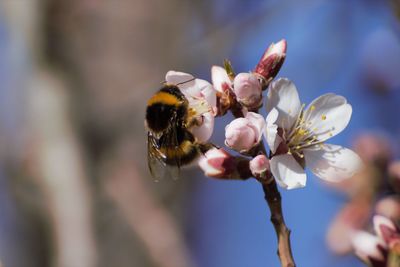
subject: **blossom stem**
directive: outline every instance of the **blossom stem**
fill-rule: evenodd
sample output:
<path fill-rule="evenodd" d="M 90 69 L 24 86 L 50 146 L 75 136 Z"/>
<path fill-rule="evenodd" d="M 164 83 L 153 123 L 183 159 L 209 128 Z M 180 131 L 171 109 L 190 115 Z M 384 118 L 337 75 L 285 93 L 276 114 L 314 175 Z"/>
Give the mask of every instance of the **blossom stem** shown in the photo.
<path fill-rule="evenodd" d="M 387 267 L 394 267 L 399 266 L 400 262 L 400 254 L 398 252 L 392 251 L 389 254 L 389 258 L 388 260 Z"/>
<path fill-rule="evenodd" d="M 282 203 L 281 196 L 274 178 L 271 173 L 270 176 L 264 182 L 260 180 L 263 188 L 264 193 L 264 197 L 269 207 L 271 214 L 270 220 L 273 225 L 274 226 L 278 241 L 278 249 L 277 253 L 281 263 L 281 267 L 295 267 L 296 265 L 294 261 L 291 248 L 290 237 L 290 229 L 286 226 L 282 209 Z M 262 140 L 258 147 L 258 153 L 267 154 Z"/>
<path fill-rule="evenodd" d="M 269 208 L 271 212 L 271 221 L 274 226 L 275 230 L 278 240 L 278 250 L 277 252 L 281 262 L 281 267 L 295 267 L 295 263 L 292 254 L 290 240 L 290 231 L 287 227 L 285 223 L 283 213 L 282 211 L 281 196 L 277 188 L 277 185 L 274 179 L 271 182 L 262 184 L 265 195 L 265 200 L 267 201 Z"/>

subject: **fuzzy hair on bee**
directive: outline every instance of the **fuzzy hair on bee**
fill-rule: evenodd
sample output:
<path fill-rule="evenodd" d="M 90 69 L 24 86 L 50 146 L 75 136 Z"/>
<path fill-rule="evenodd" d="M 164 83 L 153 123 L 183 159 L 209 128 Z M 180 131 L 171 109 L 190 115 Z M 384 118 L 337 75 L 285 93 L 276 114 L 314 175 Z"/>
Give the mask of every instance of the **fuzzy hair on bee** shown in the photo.
<path fill-rule="evenodd" d="M 147 104 L 145 124 L 148 130 L 148 163 L 149 169 L 156 182 L 166 176 L 171 176 L 178 179 L 180 167 L 191 163 L 202 153 L 206 150 L 206 145 L 199 144 L 193 135 L 189 130 L 190 125 L 193 125 L 194 119 L 191 111 L 189 107 L 189 102 L 180 90 L 177 85 L 166 84 L 150 98 Z"/>

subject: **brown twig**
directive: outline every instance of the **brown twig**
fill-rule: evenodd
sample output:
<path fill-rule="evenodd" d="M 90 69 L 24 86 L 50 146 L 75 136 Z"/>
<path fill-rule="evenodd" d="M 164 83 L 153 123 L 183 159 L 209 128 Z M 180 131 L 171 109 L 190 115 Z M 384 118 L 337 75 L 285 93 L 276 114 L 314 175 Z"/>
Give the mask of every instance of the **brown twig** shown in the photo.
<path fill-rule="evenodd" d="M 274 226 L 278 240 L 278 250 L 277 252 L 281 262 L 281 267 L 295 267 L 295 263 L 292 254 L 290 240 L 290 231 L 285 224 L 283 213 L 282 211 L 281 196 L 277 188 L 274 178 L 272 181 L 268 183 L 262 184 L 265 195 L 265 200 L 267 201 L 269 208 L 271 212 L 271 221 Z"/>
<path fill-rule="evenodd" d="M 276 182 L 271 173 L 270 173 L 263 179 L 257 179 L 261 182 L 267 203 L 271 212 L 271 221 L 274 226 L 278 241 L 278 249 L 277 253 L 281 263 L 281 267 L 296 267 L 293 257 L 291 248 L 290 237 L 290 229 L 288 229 L 285 223 L 282 208 L 281 196 L 278 190 Z M 266 155 L 265 147 L 262 141 L 258 147 L 258 151 L 253 156 L 261 153 Z"/>

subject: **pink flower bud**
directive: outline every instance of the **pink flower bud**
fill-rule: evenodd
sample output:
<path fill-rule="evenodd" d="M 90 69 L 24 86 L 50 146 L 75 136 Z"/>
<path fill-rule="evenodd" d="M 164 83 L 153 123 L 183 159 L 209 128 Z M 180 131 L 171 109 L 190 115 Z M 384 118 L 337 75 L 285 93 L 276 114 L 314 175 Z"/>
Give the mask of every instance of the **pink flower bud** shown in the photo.
<path fill-rule="evenodd" d="M 251 73 L 239 73 L 234 79 L 234 84 L 233 89 L 237 99 L 242 105 L 248 108 L 258 108 L 262 103 L 262 87 L 260 82 L 256 75 Z"/>
<path fill-rule="evenodd" d="M 213 177 L 229 177 L 236 169 L 235 162 L 235 158 L 223 149 L 214 148 L 207 151 L 200 159 L 198 163 L 200 167 L 204 172 L 206 176 Z"/>
<path fill-rule="evenodd" d="M 265 126 L 265 121 L 263 117 L 259 114 L 251 112 L 248 112 L 245 118 L 238 118 L 234 120 L 226 126 L 225 131 L 225 144 L 229 147 L 239 152 L 243 153 L 248 151 L 259 143 L 261 139 L 263 130 Z"/>
<path fill-rule="evenodd" d="M 266 173 L 269 169 L 270 168 L 269 163 L 269 159 L 264 155 L 258 155 L 250 161 L 249 165 L 252 173 L 255 177 L 259 177 Z"/>
<path fill-rule="evenodd" d="M 254 72 L 260 75 L 265 78 L 267 84 L 276 76 L 284 62 L 286 55 L 287 43 L 284 39 L 275 44 L 273 42 L 264 53 L 262 57 L 256 67 Z"/>

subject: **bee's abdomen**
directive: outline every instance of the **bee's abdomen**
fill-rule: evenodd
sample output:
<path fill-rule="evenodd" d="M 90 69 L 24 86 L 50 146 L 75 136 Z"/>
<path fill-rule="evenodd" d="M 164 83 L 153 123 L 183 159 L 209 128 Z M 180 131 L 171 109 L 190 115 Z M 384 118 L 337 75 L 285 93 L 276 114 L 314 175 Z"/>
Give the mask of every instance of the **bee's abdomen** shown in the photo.
<path fill-rule="evenodd" d="M 190 163 L 196 159 L 199 154 L 199 150 L 196 144 L 188 140 L 184 140 L 178 147 L 164 147 L 161 149 L 164 154 L 166 157 L 165 163 L 169 165 L 186 165 Z"/>

